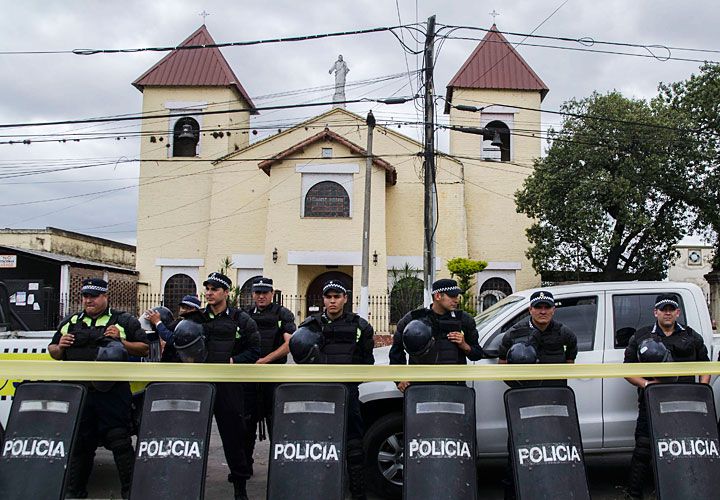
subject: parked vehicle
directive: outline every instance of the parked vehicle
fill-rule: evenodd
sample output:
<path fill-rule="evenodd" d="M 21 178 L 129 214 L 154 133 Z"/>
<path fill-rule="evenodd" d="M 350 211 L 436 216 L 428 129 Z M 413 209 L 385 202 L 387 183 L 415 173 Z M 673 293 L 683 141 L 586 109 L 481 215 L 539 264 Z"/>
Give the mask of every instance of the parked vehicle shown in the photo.
<path fill-rule="evenodd" d="M 675 293 L 682 308 L 680 323 L 689 325 L 703 336 L 712 360 L 717 360 L 720 337 L 714 336 L 705 298 L 700 288 L 694 284 L 665 282 L 610 282 L 572 285 L 544 288 L 553 292 L 556 302 L 555 319 L 572 329 L 577 336 L 579 353 L 575 363 L 622 363 L 625 348 L 631 335 L 640 327 L 654 323 L 653 306 L 658 293 Z M 575 393 L 585 453 L 592 454 L 625 452 L 633 450 L 635 421 L 637 416 L 637 390 L 622 378 L 604 379 L 573 379 L 568 382 Z M 392 382 L 371 382 L 360 385 L 360 398 L 367 431 L 365 438 L 370 486 L 379 493 L 392 498 L 400 495 L 403 478 L 403 436 L 402 395 Z M 503 395 L 508 388 L 502 381 L 476 381 L 468 383 L 476 390 L 477 448 L 480 457 L 504 456 L 507 452 L 507 434 Z M 536 289 L 513 293 L 477 316 L 476 320 L 481 346 L 490 357 L 497 357 L 497 349 L 505 331 L 518 322 L 529 320 L 529 297 Z M 376 364 L 387 364 L 389 347 L 375 349 Z M 711 383 L 715 390 L 716 407 L 720 405 L 720 379 L 713 377 Z M 496 364 L 498 359 L 483 359 L 473 364 Z"/>

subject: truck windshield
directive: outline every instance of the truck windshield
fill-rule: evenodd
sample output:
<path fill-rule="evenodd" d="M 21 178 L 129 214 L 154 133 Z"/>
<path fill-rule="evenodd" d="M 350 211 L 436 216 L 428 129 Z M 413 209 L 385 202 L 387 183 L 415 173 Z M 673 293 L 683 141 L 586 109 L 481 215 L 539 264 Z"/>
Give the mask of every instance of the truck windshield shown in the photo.
<path fill-rule="evenodd" d="M 479 314 L 475 318 L 476 326 L 479 332 L 482 325 L 490 321 L 517 302 L 524 300 L 523 296 L 510 295 Z"/>

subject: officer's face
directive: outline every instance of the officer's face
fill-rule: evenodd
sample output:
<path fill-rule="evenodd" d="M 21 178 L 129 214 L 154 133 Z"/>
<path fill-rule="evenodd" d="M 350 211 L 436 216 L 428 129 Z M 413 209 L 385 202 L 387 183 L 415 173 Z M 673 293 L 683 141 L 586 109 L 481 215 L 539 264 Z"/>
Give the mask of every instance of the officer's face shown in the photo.
<path fill-rule="evenodd" d="M 460 299 L 460 295 L 452 296 L 445 293 L 435 293 L 434 296 L 434 300 L 437 305 L 445 312 L 454 311 L 458 309 Z"/>
<path fill-rule="evenodd" d="M 665 328 L 669 328 L 673 327 L 678 318 L 680 314 L 680 309 L 675 308 L 670 305 L 667 305 L 661 309 L 654 309 L 654 314 L 660 326 Z"/>
<path fill-rule="evenodd" d="M 198 310 L 195 308 L 184 305 L 180 305 L 179 308 L 179 316 L 183 316 Z"/>
<path fill-rule="evenodd" d="M 339 292 L 332 291 L 328 291 L 323 297 L 325 309 L 328 314 L 332 315 L 336 315 L 341 313 L 347 301 L 347 295 Z"/>
<path fill-rule="evenodd" d="M 255 291 L 251 293 L 255 302 L 256 306 L 262 308 L 267 307 L 271 303 L 272 299 L 273 291 Z"/>
<path fill-rule="evenodd" d="M 535 325 L 543 329 L 548 326 L 552 319 L 556 308 L 547 304 L 538 304 L 535 306 L 531 306 L 529 309 L 531 317 Z"/>
<path fill-rule="evenodd" d="M 229 291 L 221 287 L 217 287 L 210 285 L 205 285 L 205 298 L 207 303 L 211 306 L 215 305 L 219 305 L 226 301 L 229 295 Z"/>
<path fill-rule="evenodd" d="M 83 294 L 82 296 L 83 306 L 85 313 L 92 317 L 95 317 L 101 314 L 107 307 L 108 303 L 108 299 L 106 294 L 101 294 L 96 296 L 88 294 Z"/>

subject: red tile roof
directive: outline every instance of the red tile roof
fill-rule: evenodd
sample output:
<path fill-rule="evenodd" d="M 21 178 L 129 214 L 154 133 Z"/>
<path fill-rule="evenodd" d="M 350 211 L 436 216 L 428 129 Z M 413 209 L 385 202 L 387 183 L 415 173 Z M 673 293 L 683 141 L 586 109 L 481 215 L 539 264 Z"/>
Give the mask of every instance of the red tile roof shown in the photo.
<path fill-rule="evenodd" d="M 262 161 L 257 165 L 268 175 L 270 175 L 270 169 L 273 164 L 282 162 L 285 159 L 296 153 L 304 151 L 305 148 L 319 141 L 325 141 L 336 142 L 345 146 L 353 153 L 363 156 L 367 155 L 366 150 L 333 131 L 326 128 L 324 130 L 280 152 L 269 159 Z M 378 157 L 373 156 L 372 161 L 374 165 L 386 170 L 386 183 L 394 185 L 397 181 L 397 173 L 393 165 L 386 161 Z"/>
<path fill-rule="evenodd" d="M 213 47 L 198 49 L 173 50 L 136 80 L 132 84 L 142 92 L 145 86 L 218 86 L 234 88 L 253 110 L 252 114 L 258 114 L 252 101 L 218 48 Z M 178 46 L 213 45 L 216 44 L 204 24 Z"/>
<path fill-rule="evenodd" d="M 452 102 L 453 88 L 503 89 L 534 90 L 540 91 L 542 101 L 549 90 L 547 86 L 493 24 L 492 28 L 486 35 L 447 86 L 446 100 Z M 449 112 L 449 105 L 446 104 L 445 113 Z"/>

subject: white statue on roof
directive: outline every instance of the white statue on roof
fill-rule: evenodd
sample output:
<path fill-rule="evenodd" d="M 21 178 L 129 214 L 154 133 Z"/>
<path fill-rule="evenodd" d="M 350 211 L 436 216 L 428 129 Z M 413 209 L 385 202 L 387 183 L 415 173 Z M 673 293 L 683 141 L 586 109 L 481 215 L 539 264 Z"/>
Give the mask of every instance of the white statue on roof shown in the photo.
<path fill-rule="evenodd" d="M 344 102 L 346 100 L 345 95 L 346 74 L 350 72 L 349 68 L 344 60 L 342 55 L 338 55 L 338 60 L 330 67 L 329 74 L 335 73 L 335 90 L 333 98 L 334 106 L 332 107 L 345 107 Z"/>

